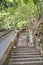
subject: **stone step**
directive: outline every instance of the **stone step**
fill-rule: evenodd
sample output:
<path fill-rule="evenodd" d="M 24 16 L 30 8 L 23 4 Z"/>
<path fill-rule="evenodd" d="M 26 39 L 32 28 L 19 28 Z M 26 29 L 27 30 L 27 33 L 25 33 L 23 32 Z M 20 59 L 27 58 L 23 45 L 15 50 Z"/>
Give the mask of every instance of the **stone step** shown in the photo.
<path fill-rule="evenodd" d="M 33 48 L 28 49 L 30 48 L 24 49 L 26 48 L 22 49 L 21 48 L 17 49 L 13 49 L 13 51 L 37 51 L 36 47 L 34 50 L 34 48 L 32 49 Z M 38 49 L 38 51 L 39 51 L 39 50 Z"/>
<path fill-rule="evenodd" d="M 24 49 L 32 50 L 30 49 L 38 50 L 35 48 L 13 48 L 13 50 L 24 50 L 22 49 L 26 50 Z"/>
<path fill-rule="evenodd" d="M 14 50 L 11 52 L 18 53 L 27 53 L 25 52 L 29 53 L 36 52 L 41 52 L 39 50 L 35 50 L 29 51 L 28 50 L 22 51 L 14 51 Z"/>
<path fill-rule="evenodd" d="M 21 55 L 19 56 L 15 55 L 11 55 L 10 58 L 31 58 L 42 57 L 43 59 L 43 56 L 41 55 Z"/>
<path fill-rule="evenodd" d="M 15 47 L 17 48 L 13 47 L 13 49 L 34 49 L 32 48 L 36 49 L 36 47 L 32 46 L 30 47 Z"/>
<path fill-rule="evenodd" d="M 12 55 L 16 54 L 14 55 L 40 55 L 42 53 L 38 52 L 37 53 L 35 52 L 33 53 L 11 53 Z"/>
<path fill-rule="evenodd" d="M 23 61 L 21 62 L 26 61 L 39 61 L 43 60 L 43 58 L 37 57 L 39 58 L 16 58 L 18 59 L 14 58 L 11 58 L 10 57 L 9 62 L 19 62 Z"/>
<path fill-rule="evenodd" d="M 8 65 L 43 65 L 43 61 L 24 61 L 26 62 L 22 61 L 24 62 L 8 62 Z"/>
<path fill-rule="evenodd" d="M 18 47 L 17 47 L 14 49 L 19 48 L 36 48 L 33 46 L 28 46 L 30 47 L 26 46 L 22 46 L 24 47 L 20 46 Z M 14 48 L 14 47 L 13 46 L 13 48 Z"/>

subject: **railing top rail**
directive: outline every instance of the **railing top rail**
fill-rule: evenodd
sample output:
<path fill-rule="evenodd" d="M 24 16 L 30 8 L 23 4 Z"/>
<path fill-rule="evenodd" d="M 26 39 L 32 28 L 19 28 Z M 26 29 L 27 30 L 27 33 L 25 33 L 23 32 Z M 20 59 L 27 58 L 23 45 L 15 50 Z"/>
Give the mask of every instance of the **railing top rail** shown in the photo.
<path fill-rule="evenodd" d="M 10 29 L 8 30 L 4 30 L 0 32 L 6 31 L 7 32 L 3 34 L 1 36 L 0 34 L 0 38 L 1 38 L 11 32 L 15 30 L 14 29 Z"/>
<path fill-rule="evenodd" d="M 4 30 L 7 32 L 5 33 L 1 35 L 0 34 L 0 39 L 4 37 L 8 34 L 13 31 L 15 31 L 15 29 L 11 29 L 7 30 Z M 3 32 L 2 30 L 1 32 Z"/>

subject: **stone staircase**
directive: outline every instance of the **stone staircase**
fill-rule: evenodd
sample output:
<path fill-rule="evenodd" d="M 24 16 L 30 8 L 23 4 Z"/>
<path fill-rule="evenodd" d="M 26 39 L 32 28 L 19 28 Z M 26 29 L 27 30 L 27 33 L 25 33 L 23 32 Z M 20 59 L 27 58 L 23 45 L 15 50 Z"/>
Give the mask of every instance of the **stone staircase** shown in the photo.
<path fill-rule="evenodd" d="M 6 65 L 43 65 L 43 57 L 40 52 L 40 51 L 35 48 L 34 46 L 29 46 L 31 47 L 21 47 L 13 48 L 11 52 L 10 56 Z"/>
<path fill-rule="evenodd" d="M 17 47 L 15 48 L 14 46 L 9 57 L 6 65 L 43 65 L 43 57 L 38 49 L 34 47 L 34 45 L 27 42 L 26 33 L 22 33 L 19 35 L 18 44 L 17 42 Z"/>

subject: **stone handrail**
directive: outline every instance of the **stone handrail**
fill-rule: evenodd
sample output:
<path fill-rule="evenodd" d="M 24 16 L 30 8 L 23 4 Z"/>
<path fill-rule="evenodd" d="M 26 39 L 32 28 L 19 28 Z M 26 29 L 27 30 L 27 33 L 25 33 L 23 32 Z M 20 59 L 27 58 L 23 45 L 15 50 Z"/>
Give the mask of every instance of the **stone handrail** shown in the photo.
<path fill-rule="evenodd" d="M 10 51 L 10 50 L 14 44 L 10 42 L 14 42 L 14 40 L 17 34 L 17 33 L 16 29 L 15 31 L 13 30 L 9 32 L 2 37 L 0 39 L 0 63 L 1 65 L 4 61 L 5 63 L 6 56 L 7 56 L 9 52 L 6 51 Z"/>

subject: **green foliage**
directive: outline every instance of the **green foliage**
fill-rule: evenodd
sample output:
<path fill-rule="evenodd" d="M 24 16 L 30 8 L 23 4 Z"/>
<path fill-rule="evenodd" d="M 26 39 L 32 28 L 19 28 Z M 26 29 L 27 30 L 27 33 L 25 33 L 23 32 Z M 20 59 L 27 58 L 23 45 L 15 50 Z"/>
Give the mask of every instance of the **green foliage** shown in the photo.
<path fill-rule="evenodd" d="M 37 16 L 37 13 L 40 13 L 41 12 L 41 14 L 43 13 L 43 6 L 42 5 L 43 4 L 43 1 L 42 0 L 0 0 L 0 28 L 12 28 L 12 27 L 17 27 L 17 24 L 19 21 L 27 21 L 27 22 L 31 22 L 33 18 L 34 19 Z M 41 2 L 40 1 L 41 1 Z M 41 3 L 41 4 L 40 4 Z M 37 7 L 38 6 L 38 7 Z"/>
<path fill-rule="evenodd" d="M 26 4 L 28 4 L 29 0 L 24 0 L 22 1 Z"/>
<path fill-rule="evenodd" d="M 39 14 L 39 18 L 40 20 L 41 16 L 43 16 L 43 0 L 33 0 L 34 4 L 37 6 L 38 16 Z"/>
<path fill-rule="evenodd" d="M 39 1 L 40 0 L 33 0 L 33 1 L 36 5 Z"/>
<path fill-rule="evenodd" d="M 23 27 L 26 27 L 28 23 L 27 21 L 21 21 L 17 23 L 17 28 L 21 31 Z"/>

